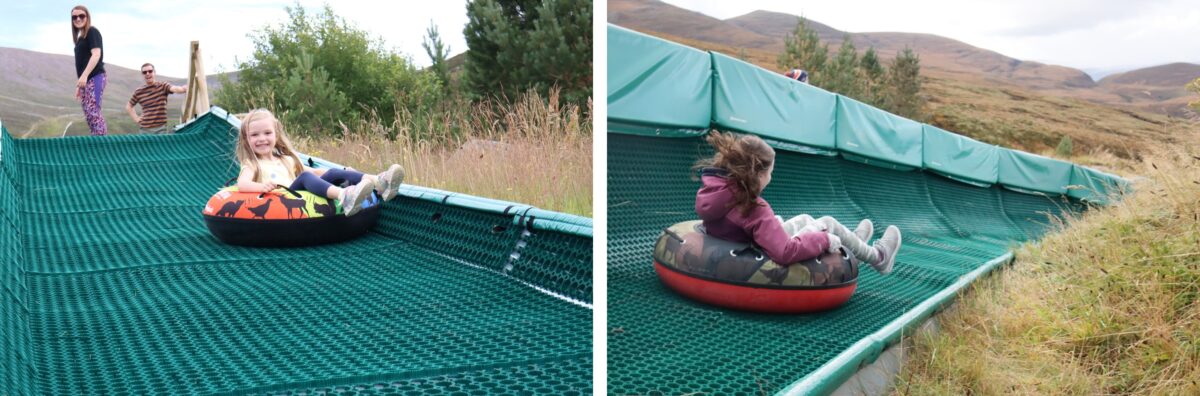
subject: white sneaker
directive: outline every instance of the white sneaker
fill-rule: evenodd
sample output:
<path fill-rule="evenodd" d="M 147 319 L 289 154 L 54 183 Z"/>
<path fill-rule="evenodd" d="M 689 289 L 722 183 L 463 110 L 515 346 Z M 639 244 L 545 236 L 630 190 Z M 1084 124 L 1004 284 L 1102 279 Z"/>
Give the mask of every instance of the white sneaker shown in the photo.
<path fill-rule="evenodd" d="M 345 216 L 351 216 L 361 211 L 363 202 L 368 198 L 375 185 L 373 181 L 366 179 L 357 184 L 343 189 L 342 193 L 339 200 Z"/>
<path fill-rule="evenodd" d="M 387 170 L 377 175 L 377 183 L 375 189 L 384 201 L 390 200 L 397 196 L 398 192 L 398 187 L 402 184 L 405 174 L 404 170 L 399 164 L 392 164 Z"/>
<path fill-rule="evenodd" d="M 870 263 L 870 265 L 883 275 L 887 275 L 892 271 L 898 251 L 901 245 L 901 235 L 900 230 L 893 225 L 888 227 L 882 237 L 875 242 L 874 246 L 880 254 L 880 262 L 876 263 Z"/>
<path fill-rule="evenodd" d="M 870 238 L 873 234 L 873 223 L 868 219 L 863 219 L 856 228 L 853 232 L 863 243 L 868 243 Z"/>

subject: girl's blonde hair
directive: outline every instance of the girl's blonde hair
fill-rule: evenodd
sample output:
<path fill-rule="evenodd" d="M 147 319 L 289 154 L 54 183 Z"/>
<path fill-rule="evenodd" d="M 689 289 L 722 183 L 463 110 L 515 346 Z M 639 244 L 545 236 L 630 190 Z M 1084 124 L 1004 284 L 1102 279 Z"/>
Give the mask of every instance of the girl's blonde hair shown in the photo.
<path fill-rule="evenodd" d="M 77 42 L 81 39 L 86 39 L 86 38 L 91 26 L 91 19 L 90 12 L 84 5 L 78 5 L 72 8 L 72 15 L 74 10 L 79 10 L 83 11 L 86 17 L 84 20 L 84 25 L 80 28 L 75 28 L 73 18 L 71 21 L 72 34 L 73 42 Z M 74 14 L 70 17 L 74 18 Z"/>
<path fill-rule="evenodd" d="M 303 170 L 300 160 L 293 149 L 280 121 L 267 109 L 254 109 L 242 118 L 235 150 L 236 158 L 240 164 L 248 164 L 254 168 L 254 180 L 258 181 L 260 177 L 260 166 L 257 156 L 249 145 L 247 137 L 249 126 L 252 122 L 269 118 L 274 124 L 276 139 L 274 153 L 282 158 L 290 158 L 294 175 L 298 176 Z"/>
<path fill-rule="evenodd" d="M 728 171 L 728 177 L 738 188 L 731 189 L 734 195 L 730 206 L 742 210 L 745 214 L 758 205 L 757 199 L 765 187 L 761 183 L 761 175 L 770 170 L 775 158 L 775 151 L 759 137 L 752 135 L 744 135 L 738 136 L 728 132 L 722 133 L 714 130 L 705 139 L 717 152 L 714 157 L 702 159 L 695 164 L 694 168 L 715 167 Z"/>

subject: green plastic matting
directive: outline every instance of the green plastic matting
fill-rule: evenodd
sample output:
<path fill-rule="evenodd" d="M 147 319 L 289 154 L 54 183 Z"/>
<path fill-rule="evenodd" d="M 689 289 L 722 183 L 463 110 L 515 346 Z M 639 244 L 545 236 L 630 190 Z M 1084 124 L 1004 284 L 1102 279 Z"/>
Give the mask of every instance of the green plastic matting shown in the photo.
<path fill-rule="evenodd" d="M 232 156 L 236 121 L 217 108 L 170 136 L 130 135 L 23 140 L 3 134 L 0 153 L 0 395 L 151 394 L 588 394 L 592 393 L 591 225 L 588 219 L 419 187 L 402 187 L 400 197 L 385 204 L 379 224 L 365 236 L 345 243 L 305 248 L 248 248 L 222 244 L 208 233 L 200 213 L 209 196 L 238 171 Z"/>
<path fill-rule="evenodd" d="M 1052 228 L 1050 216 L 1085 208 L 1064 197 L 1055 198 L 1012 192 L 997 186 L 985 188 L 958 182 L 920 170 L 902 171 L 872 166 L 835 157 L 778 151 L 773 181 L 763 194 L 777 213 L 786 217 L 802 213 L 833 216 L 850 225 L 866 217 L 875 221 L 877 238 L 890 223 L 903 229 L 903 244 L 893 273 L 884 277 L 871 270 L 863 270 L 856 293 L 846 305 L 825 313 L 797 315 L 754 314 L 713 307 L 678 296 L 660 283 L 651 266 L 651 250 L 661 229 L 677 222 L 694 219 L 694 198 L 700 183 L 692 178 L 691 164 L 713 153 L 701 138 L 661 138 L 612 133 L 608 134 L 608 382 L 610 394 L 757 394 L 793 390 L 793 383 L 815 372 L 848 350 L 982 266 L 1005 257 L 1015 243 L 1038 237 Z M 817 391 L 828 392 L 842 382 L 836 378 L 816 378 L 827 383 Z M 862 358 L 869 363 L 881 347 Z M 836 370 L 853 370 L 860 361 Z"/>

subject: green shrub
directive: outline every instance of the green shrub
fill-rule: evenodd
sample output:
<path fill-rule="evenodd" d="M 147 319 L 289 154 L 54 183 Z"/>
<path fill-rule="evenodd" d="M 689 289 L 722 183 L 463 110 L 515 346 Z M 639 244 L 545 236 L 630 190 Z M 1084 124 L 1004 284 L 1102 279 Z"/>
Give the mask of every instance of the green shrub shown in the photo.
<path fill-rule="evenodd" d="M 1072 155 L 1073 149 L 1073 144 L 1072 139 L 1068 136 L 1063 136 L 1059 142 L 1057 146 L 1055 151 L 1057 156 L 1061 158 L 1068 158 Z"/>
<path fill-rule="evenodd" d="M 372 38 L 333 13 L 327 4 L 320 15 L 308 16 L 300 5 L 286 8 L 291 20 L 284 25 L 263 27 L 253 38 L 256 48 L 250 60 L 239 64 L 238 81 L 222 81 L 222 87 L 216 94 L 215 103 L 237 113 L 258 107 L 266 107 L 278 113 L 294 132 L 305 135 L 339 135 L 344 132 L 338 123 L 351 124 L 359 122 L 366 114 L 375 114 L 390 124 L 400 109 L 411 111 L 436 107 L 446 94 L 441 88 L 443 84 L 436 74 L 418 70 L 407 57 L 385 50 L 382 40 Z"/>

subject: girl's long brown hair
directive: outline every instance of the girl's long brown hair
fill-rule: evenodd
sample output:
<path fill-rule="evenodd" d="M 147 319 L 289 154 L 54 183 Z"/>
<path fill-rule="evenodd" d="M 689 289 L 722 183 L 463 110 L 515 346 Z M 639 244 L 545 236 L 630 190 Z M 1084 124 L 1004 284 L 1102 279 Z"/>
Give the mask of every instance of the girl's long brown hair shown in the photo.
<path fill-rule="evenodd" d="M 254 180 L 259 181 L 261 168 L 257 157 L 250 146 L 247 139 L 248 129 L 251 122 L 264 119 L 270 119 L 274 124 L 276 136 L 275 154 L 283 158 L 290 158 L 294 176 L 299 176 L 303 169 L 301 163 L 284 131 L 282 124 L 270 111 L 263 109 L 256 109 L 250 111 L 241 121 L 235 152 L 236 158 L 240 164 L 248 164 L 254 168 Z"/>
<path fill-rule="evenodd" d="M 90 29 L 92 19 L 90 15 L 90 11 L 83 5 L 77 5 L 72 10 L 71 15 L 75 9 L 83 11 L 85 15 L 84 24 L 81 28 L 75 28 L 73 18 L 71 21 L 72 34 L 73 42 L 77 42 L 81 39 L 86 39 L 88 33 Z M 74 14 L 70 17 L 74 18 Z"/>
<path fill-rule="evenodd" d="M 714 157 L 699 160 L 692 169 L 711 167 L 722 168 L 728 172 L 728 177 L 738 188 L 731 189 L 735 198 L 729 205 L 746 213 L 758 206 L 757 199 L 765 186 L 761 185 L 761 174 L 770 170 L 775 158 L 774 150 L 759 137 L 752 135 L 737 135 L 727 132 L 723 133 L 714 130 L 705 139 L 717 152 Z"/>

